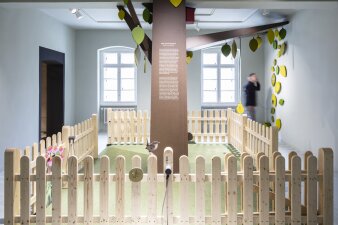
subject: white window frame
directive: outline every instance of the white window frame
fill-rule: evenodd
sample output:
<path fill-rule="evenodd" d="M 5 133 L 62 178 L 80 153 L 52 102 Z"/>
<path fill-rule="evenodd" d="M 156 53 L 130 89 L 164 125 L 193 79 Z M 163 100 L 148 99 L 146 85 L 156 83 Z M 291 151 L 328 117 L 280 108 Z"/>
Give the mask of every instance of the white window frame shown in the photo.
<path fill-rule="evenodd" d="M 234 61 L 234 64 L 221 64 L 221 46 L 216 46 L 218 47 L 212 47 L 207 49 L 201 50 L 201 106 L 204 107 L 232 107 L 237 105 L 241 98 L 240 77 L 240 53 L 238 48 L 237 52 L 237 56 Z M 235 102 L 231 103 L 226 102 L 222 102 L 220 101 L 221 97 L 221 73 L 220 75 L 221 68 L 234 68 L 235 70 Z M 203 79 L 204 81 L 203 74 L 203 68 L 217 68 L 217 102 L 204 102 L 203 99 L 204 90 L 203 83 L 204 85 Z M 204 65 L 203 62 L 204 53 L 217 53 L 217 65 Z"/>
<path fill-rule="evenodd" d="M 136 63 L 130 64 L 121 64 L 121 53 L 134 53 L 134 49 L 132 48 L 120 46 L 115 46 L 111 47 L 105 48 L 99 51 L 99 62 L 100 66 L 99 71 L 100 89 L 99 93 L 100 103 L 101 106 L 137 106 L 137 68 L 135 64 Z M 104 101 L 104 68 L 118 68 L 118 80 L 117 78 L 118 84 L 117 91 L 118 97 L 118 101 L 114 102 L 113 100 L 112 102 Z M 135 101 L 128 102 L 126 101 L 121 101 L 121 75 L 120 71 L 123 67 L 127 68 L 134 67 L 135 74 L 134 75 L 134 87 Z M 117 64 L 104 64 L 104 54 L 107 53 L 117 53 L 118 57 L 117 58 Z"/>

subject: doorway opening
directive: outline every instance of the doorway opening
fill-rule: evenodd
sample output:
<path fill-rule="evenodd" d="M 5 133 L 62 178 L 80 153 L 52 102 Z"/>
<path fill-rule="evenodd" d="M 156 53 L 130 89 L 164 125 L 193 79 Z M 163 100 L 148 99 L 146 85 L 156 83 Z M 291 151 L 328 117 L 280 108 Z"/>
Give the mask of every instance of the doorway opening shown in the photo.
<path fill-rule="evenodd" d="M 61 131 L 64 124 L 64 90 L 65 84 L 64 80 L 65 68 L 65 54 L 60 52 L 55 51 L 47 48 L 40 47 L 39 51 L 40 61 L 39 89 L 39 140 L 43 139 L 54 134 L 56 134 Z"/>

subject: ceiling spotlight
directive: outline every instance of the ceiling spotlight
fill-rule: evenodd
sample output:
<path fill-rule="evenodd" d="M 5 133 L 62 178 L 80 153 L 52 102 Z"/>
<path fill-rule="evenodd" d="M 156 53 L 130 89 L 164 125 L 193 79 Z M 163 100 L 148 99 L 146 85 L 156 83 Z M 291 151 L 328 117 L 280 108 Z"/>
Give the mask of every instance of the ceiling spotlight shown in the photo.
<path fill-rule="evenodd" d="M 75 8 L 70 8 L 72 9 L 69 9 L 72 14 L 74 14 L 79 11 L 79 10 Z"/>
<path fill-rule="evenodd" d="M 82 19 L 83 17 L 83 16 L 80 11 L 77 11 L 75 14 L 76 18 L 78 19 Z"/>
<path fill-rule="evenodd" d="M 200 28 L 197 21 L 195 24 L 195 29 L 198 33 L 200 30 Z"/>
<path fill-rule="evenodd" d="M 69 10 L 71 11 L 70 12 L 75 15 L 77 19 L 79 19 L 83 18 L 83 16 L 79 9 L 73 8 Z"/>
<path fill-rule="evenodd" d="M 271 12 L 267 9 L 265 9 L 262 11 L 262 15 L 265 16 L 269 15 L 270 13 Z"/>

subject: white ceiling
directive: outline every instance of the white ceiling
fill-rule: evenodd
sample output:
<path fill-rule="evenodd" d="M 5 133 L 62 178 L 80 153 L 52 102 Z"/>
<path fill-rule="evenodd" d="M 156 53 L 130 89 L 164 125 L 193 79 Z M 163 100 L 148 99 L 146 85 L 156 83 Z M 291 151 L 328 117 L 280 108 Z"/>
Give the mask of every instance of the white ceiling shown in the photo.
<path fill-rule="evenodd" d="M 273 15 L 270 11 L 271 15 L 263 16 L 261 10 L 255 9 L 226 9 L 204 8 L 197 8 L 195 14 L 195 19 L 200 29 L 229 29 L 243 27 L 254 26 L 269 23 L 279 22 L 285 18 L 283 15 L 277 17 L 275 10 Z M 83 15 L 82 19 L 78 20 L 75 16 L 70 13 L 69 9 L 57 9 L 45 8 L 40 10 L 75 29 L 129 29 L 125 22 L 120 20 L 117 15 L 119 11 L 115 8 L 81 8 L 80 11 Z M 142 26 L 146 29 L 151 29 L 151 25 L 143 21 L 142 14 L 144 8 L 135 8 L 136 12 L 139 17 Z M 187 29 L 195 29 L 196 25 L 197 24 L 187 25 Z"/>
<path fill-rule="evenodd" d="M 193 3 L 186 2 L 187 4 L 196 8 L 195 19 L 197 23 L 188 25 L 186 29 L 196 29 L 196 24 L 201 30 L 206 29 L 230 29 L 254 26 L 282 21 L 293 15 L 298 10 L 310 8 L 329 8 L 336 3 L 331 2 L 327 3 L 314 2 L 305 4 L 300 4 L 296 1 L 283 2 L 277 1 L 264 1 L 264 5 L 261 1 L 253 4 L 254 1 L 240 1 L 224 1 L 225 4 L 221 6 L 214 4 L 210 0 L 210 6 L 207 7 L 209 1 L 197 1 Z M 129 29 L 124 21 L 120 20 L 117 15 L 118 11 L 116 7 L 117 2 L 97 2 L 93 3 L 79 2 L 70 2 L 66 3 L 0 3 L 0 7 L 15 8 L 32 8 L 37 9 L 71 27 L 77 29 Z M 151 29 L 151 25 L 143 21 L 142 14 L 144 8 L 140 2 L 136 2 L 134 5 L 142 26 L 146 29 Z M 78 8 L 83 15 L 82 19 L 76 19 L 75 15 L 70 13 L 70 8 Z M 267 10 L 268 14 L 264 15 L 263 10 Z"/>

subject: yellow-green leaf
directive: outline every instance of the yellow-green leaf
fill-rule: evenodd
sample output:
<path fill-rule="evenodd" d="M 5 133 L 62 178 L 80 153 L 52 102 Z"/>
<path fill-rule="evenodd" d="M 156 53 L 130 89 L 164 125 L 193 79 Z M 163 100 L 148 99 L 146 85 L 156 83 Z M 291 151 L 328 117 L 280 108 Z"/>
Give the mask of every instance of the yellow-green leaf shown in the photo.
<path fill-rule="evenodd" d="M 256 39 L 258 43 L 258 50 L 261 46 L 263 41 L 261 37 L 259 36 L 258 35 Z"/>
<path fill-rule="evenodd" d="M 232 55 L 235 60 L 237 53 L 237 45 L 235 40 L 233 40 L 232 47 Z"/>
<path fill-rule="evenodd" d="M 280 70 L 279 66 L 276 66 L 276 70 L 275 70 L 277 75 L 279 75 Z"/>
<path fill-rule="evenodd" d="M 282 65 L 284 66 L 280 66 L 280 73 L 283 77 L 287 77 L 287 70 L 286 66 Z"/>
<path fill-rule="evenodd" d="M 275 86 L 276 82 L 276 75 L 274 74 L 272 74 L 271 79 L 271 83 L 273 87 Z"/>
<path fill-rule="evenodd" d="M 240 114 L 243 114 L 245 110 L 241 102 L 239 102 L 236 108 L 236 112 Z"/>
<path fill-rule="evenodd" d="M 275 67 L 277 65 L 277 61 L 278 60 L 274 59 L 273 64 Z"/>
<path fill-rule="evenodd" d="M 119 10 L 118 15 L 118 16 L 120 20 L 124 20 L 125 16 L 125 14 L 124 10 Z"/>
<path fill-rule="evenodd" d="M 270 44 L 272 44 L 274 40 L 274 33 L 272 29 L 269 29 L 267 33 L 267 37 Z"/>
<path fill-rule="evenodd" d="M 132 31 L 132 36 L 134 40 L 138 45 L 142 43 L 144 39 L 145 35 L 145 33 L 143 29 L 139 26 L 135 27 Z"/>
<path fill-rule="evenodd" d="M 279 33 L 278 29 L 275 29 L 274 34 L 277 39 L 279 37 Z"/>
<path fill-rule="evenodd" d="M 277 49 L 278 45 L 278 44 L 277 40 L 274 40 L 273 44 L 273 48 L 276 49 Z"/>
<path fill-rule="evenodd" d="M 281 119 L 277 119 L 276 122 L 276 127 L 280 130 L 282 128 L 282 124 Z"/>
<path fill-rule="evenodd" d="M 271 114 L 275 114 L 275 110 L 276 111 L 274 107 L 272 107 L 271 110 Z"/>
<path fill-rule="evenodd" d="M 254 52 L 256 51 L 258 47 L 258 43 L 256 39 L 254 38 L 250 40 L 249 45 L 249 47 L 253 53 Z"/>
<path fill-rule="evenodd" d="M 275 87 L 274 85 L 274 90 L 276 94 L 279 94 L 281 91 L 281 83 L 280 82 L 276 82 Z"/>
<path fill-rule="evenodd" d="M 274 122 L 275 121 L 274 116 L 271 116 L 271 122 Z"/>
<path fill-rule="evenodd" d="M 285 102 L 284 99 L 280 99 L 279 102 L 280 105 L 283 106 Z"/>
<path fill-rule="evenodd" d="M 272 104 L 275 108 L 277 105 L 277 98 L 273 93 L 272 95 L 272 99 L 271 97 Z"/>
<path fill-rule="evenodd" d="M 186 62 L 188 65 L 191 61 L 193 57 L 193 52 L 191 51 L 187 51 L 186 54 Z"/>
<path fill-rule="evenodd" d="M 170 2 L 171 2 L 173 6 L 177 7 L 181 4 L 182 0 L 170 0 Z"/>

